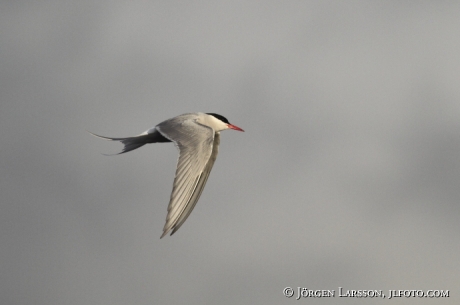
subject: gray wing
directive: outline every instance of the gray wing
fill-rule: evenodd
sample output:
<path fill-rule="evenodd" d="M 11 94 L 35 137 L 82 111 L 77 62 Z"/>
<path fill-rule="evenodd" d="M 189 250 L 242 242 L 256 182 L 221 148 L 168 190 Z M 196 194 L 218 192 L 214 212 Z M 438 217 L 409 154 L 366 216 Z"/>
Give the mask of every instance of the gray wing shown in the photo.
<path fill-rule="evenodd" d="M 199 178 L 197 185 L 191 198 L 189 202 L 174 226 L 173 230 L 171 234 L 172 235 L 178 230 L 188 217 L 192 211 L 200 197 L 206 183 L 215 161 L 218 153 L 218 148 L 220 141 L 220 134 L 216 133 L 214 137 L 214 141 L 211 156 L 209 160 Z"/>
<path fill-rule="evenodd" d="M 180 116 L 164 122 L 155 127 L 161 134 L 175 143 L 179 150 L 180 154 L 177 165 L 173 188 L 170 199 L 166 221 L 161 238 L 165 236 L 172 228 L 174 233 L 180 227 L 190 214 L 201 194 L 217 155 L 217 149 L 219 142 L 219 136 L 215 137 L 215 133 L 212 128 L 198 124 L 191 118 L 187 116 Z"/>

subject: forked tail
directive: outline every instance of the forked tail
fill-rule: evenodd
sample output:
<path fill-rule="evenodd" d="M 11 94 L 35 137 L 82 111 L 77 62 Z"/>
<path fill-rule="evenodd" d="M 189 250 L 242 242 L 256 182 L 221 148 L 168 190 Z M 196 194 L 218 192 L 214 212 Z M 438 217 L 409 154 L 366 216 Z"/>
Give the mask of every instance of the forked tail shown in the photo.
<path fill-rule="evenodd" d="M 97 137 L 108 140 L 113 141 L 120 141 L 124 146 L 121 152 L 114 154 L 103 154 L 108 156 L 113 155 L 117 155 L 125 153 L 136 149 L 148 143 L 149 143 L 149 134 L 136 136 L 135 137 L 119 138 L 114 138 L 106 137 L 95 134 L 88 131 L 91 134 Z"/>

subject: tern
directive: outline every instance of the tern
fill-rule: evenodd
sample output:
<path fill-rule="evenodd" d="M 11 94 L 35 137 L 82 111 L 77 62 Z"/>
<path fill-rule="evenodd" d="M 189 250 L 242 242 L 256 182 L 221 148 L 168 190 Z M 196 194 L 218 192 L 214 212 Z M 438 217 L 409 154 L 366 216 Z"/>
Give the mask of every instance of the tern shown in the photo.
<path fill-rule="evenodd" d="M 90 132 L 93 136 L 112 141 L 120 141 L 124 146 L 121 152 L 115 155 L 126 153 L 141 147 L 146 144 L 157 143 L 173 142 L 179 151 L 179 156 L 165 224 L 163 230 L 162 238 L 172 230 L 171 236 L 179 229 L 189 216 L 196 204 L 203 190 L 215 161 L 218 153 L 218 148 L 220 141 L 220 131 L 231 129 L 239 131 L 245 131 L 230 123 L 224 116 L 214 113 L 202 113 L 198 112 L 184 114 L 174 117 L 163 122 L 134 137 L 118 138 L 112 138 L 98 135 Z"/>

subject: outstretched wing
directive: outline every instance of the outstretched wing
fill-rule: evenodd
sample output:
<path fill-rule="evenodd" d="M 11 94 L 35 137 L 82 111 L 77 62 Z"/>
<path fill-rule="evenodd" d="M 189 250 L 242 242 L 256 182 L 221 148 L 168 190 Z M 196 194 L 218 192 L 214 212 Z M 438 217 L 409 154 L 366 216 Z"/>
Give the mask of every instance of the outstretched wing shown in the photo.
<path fill-rule="evenodd" d="M 189 202 L 174 226 L 173 230 L 171 234 L 172 235 L 178 230 L 188 217 L 192 211 L 200 197 L 206 183 L 215 161 L 218 153 L 218 148 L 220 141 L 220 134 L 216 133 L 214 137 L 213 147 L 211 155 L 207 164 L 200 176 L 196 187 L 192 196 L 189 201 Z"/>
<path fill-rule="evenodd" d="M 217 146 L 214 153 L 215 133 L 212 128 L 196 123 L 191 116 L 180 116 L 164 122 L 156 126 L 156 129 L 165 137 L 174 142 L 180 152 L 172 191 L 168 208 L 168 212 L 162 236 L 163 238 L 172 228 L 174 233 L 183 223 L 191 212 L 200 196 L 213 165 L 217 154 Z M 217 144 L 219 143 L 218 135 L 217 137 Z"/>

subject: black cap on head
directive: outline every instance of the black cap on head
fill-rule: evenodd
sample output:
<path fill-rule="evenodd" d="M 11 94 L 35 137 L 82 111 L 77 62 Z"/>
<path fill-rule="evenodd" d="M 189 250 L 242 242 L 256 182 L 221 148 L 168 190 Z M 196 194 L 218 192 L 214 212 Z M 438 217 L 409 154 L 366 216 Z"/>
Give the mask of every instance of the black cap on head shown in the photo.
<path fill-rule="evenodd" d="M 230 124 L 228 120 L 223 116 L 215 113 L 205 113 L 207 114 L 215 117 L 223 122 L 227 124 Z"/>

